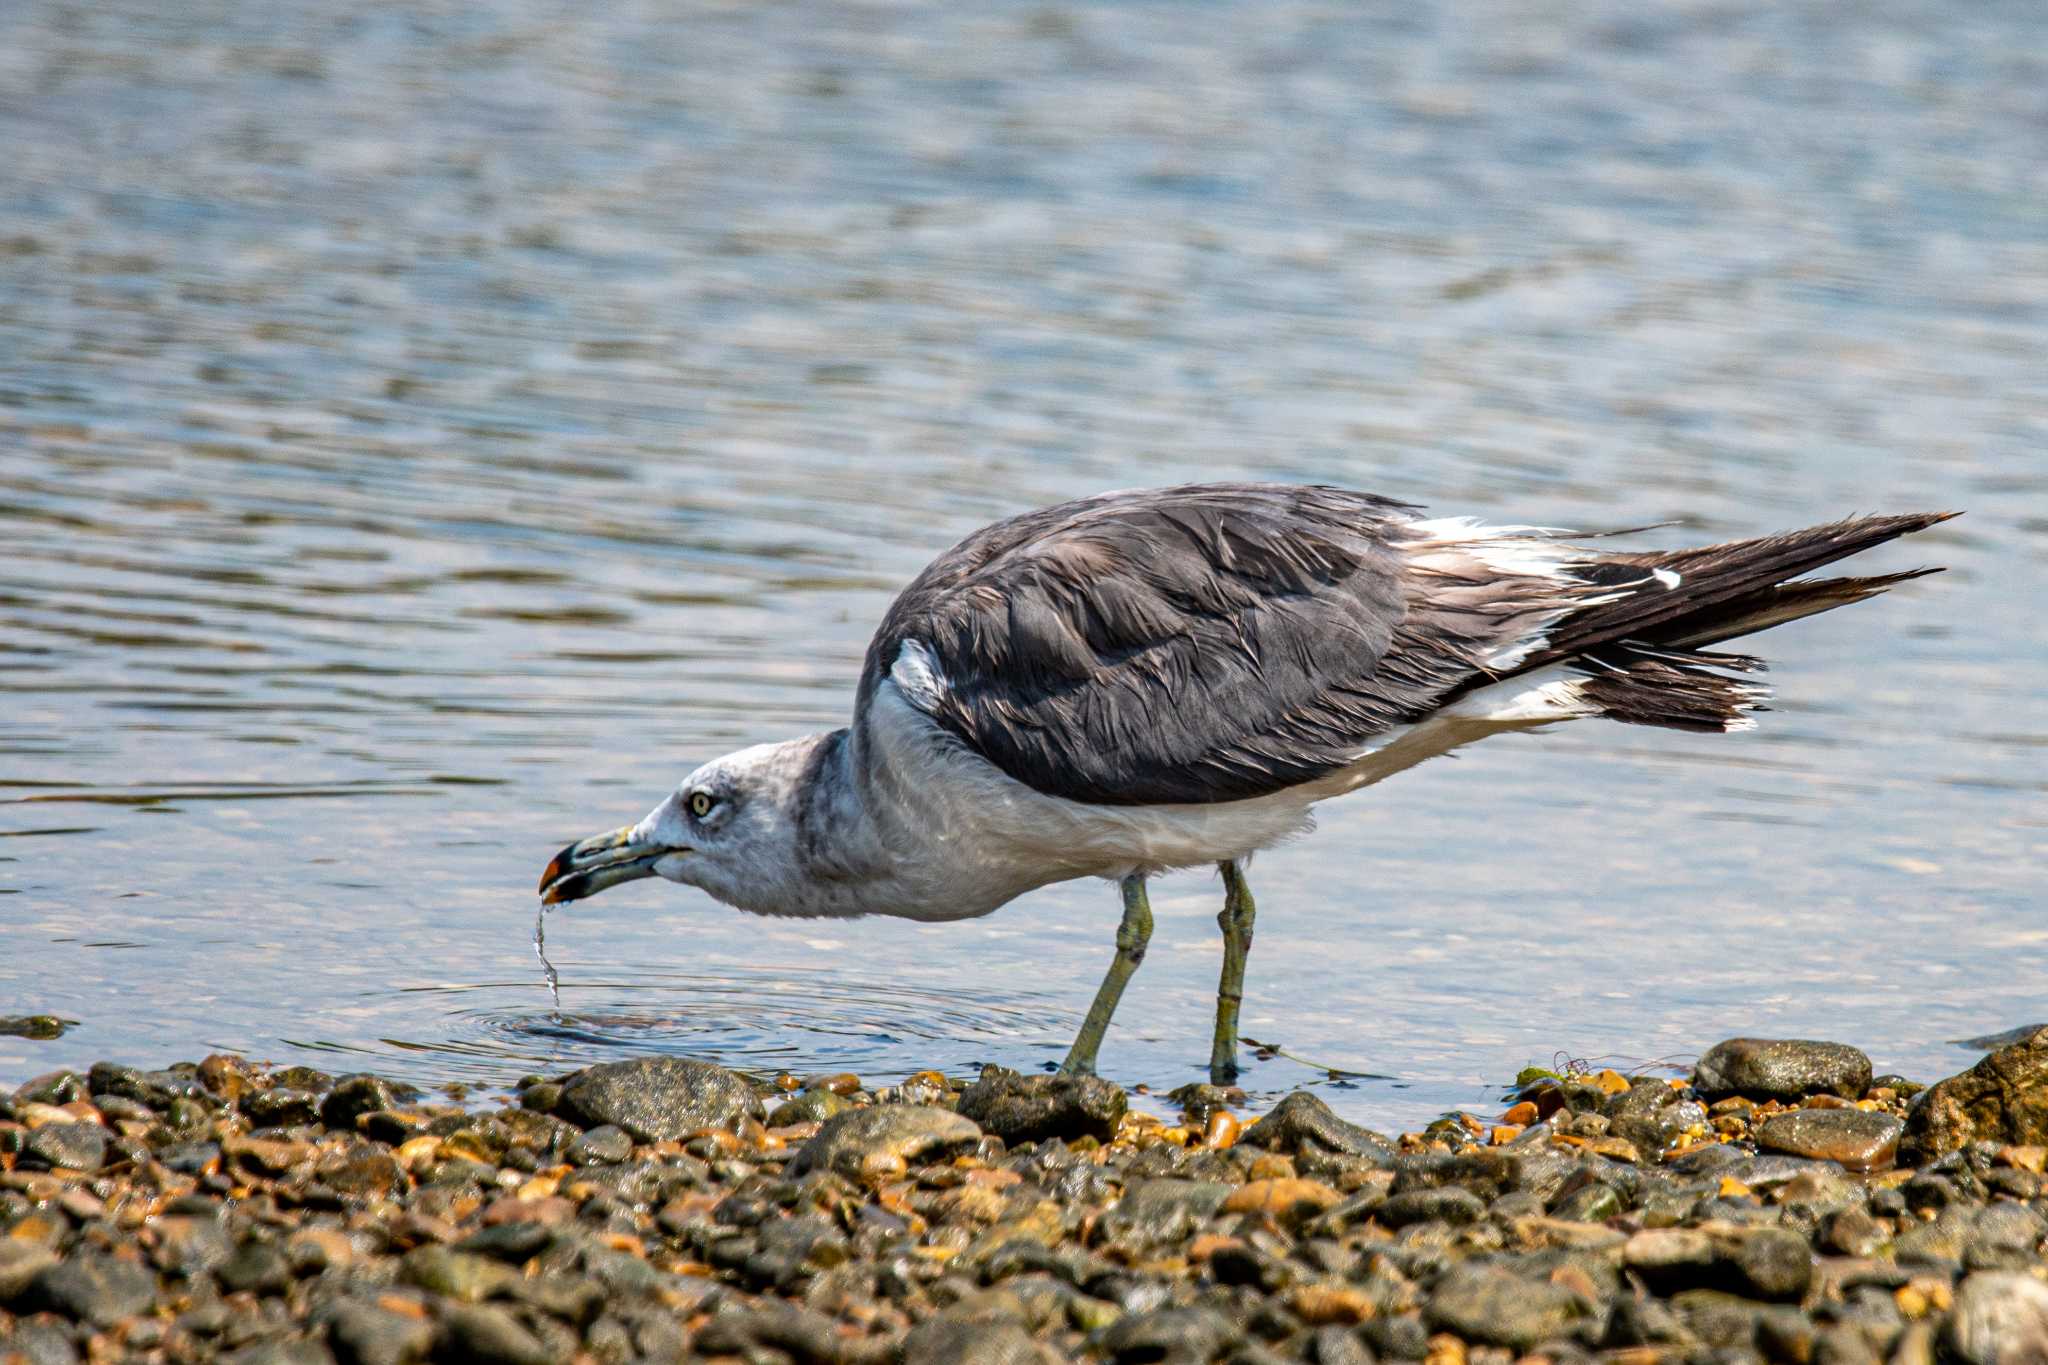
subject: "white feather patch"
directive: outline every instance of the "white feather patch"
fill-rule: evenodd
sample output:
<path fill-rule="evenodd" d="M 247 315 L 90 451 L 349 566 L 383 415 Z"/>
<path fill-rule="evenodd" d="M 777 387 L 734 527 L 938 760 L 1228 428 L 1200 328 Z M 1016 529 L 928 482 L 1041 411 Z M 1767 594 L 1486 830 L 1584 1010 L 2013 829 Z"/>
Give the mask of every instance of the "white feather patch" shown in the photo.
<path fill-rule="evenodd" d="M 909 639 L 904 641 L 891 668 L 890 677 L 908 701 L 919 710 L 929 715 L 936 711 L 950 685 L 934 654 L 921 640 Z"/>

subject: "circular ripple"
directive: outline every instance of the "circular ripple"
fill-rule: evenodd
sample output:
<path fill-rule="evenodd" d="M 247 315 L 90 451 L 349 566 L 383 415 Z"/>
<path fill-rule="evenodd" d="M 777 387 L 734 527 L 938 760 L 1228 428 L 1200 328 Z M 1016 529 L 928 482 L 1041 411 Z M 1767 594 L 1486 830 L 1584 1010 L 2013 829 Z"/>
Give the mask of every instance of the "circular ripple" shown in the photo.
<path fill-rule="evenodd" d="M 439 1012 L 412 1011 L 424 1037 L 379 1039 L 377 1067 L 420 1081 L 504 1085 L 527 1072 L 557 1073 L 604 1061 L 647 1055 L 688 1055 L 747 1071 L 809 1073 L 851 1071 L 878 1083 L 931 1067 L 958 1075 L 999 1056 L 1015 1064 L 1019 1054 L 1038 1048 L 1057 1061 L 1071 1023 L 1048 996 L 1028 992 L 955 994 L 894 980 L 781 970 L 708 974 L 646 972 L 564 982 L 561 1014 L 532 1007 L 533 982 L 421 986 L 398 992 L 415 1005 L 444 1000 Z"/>

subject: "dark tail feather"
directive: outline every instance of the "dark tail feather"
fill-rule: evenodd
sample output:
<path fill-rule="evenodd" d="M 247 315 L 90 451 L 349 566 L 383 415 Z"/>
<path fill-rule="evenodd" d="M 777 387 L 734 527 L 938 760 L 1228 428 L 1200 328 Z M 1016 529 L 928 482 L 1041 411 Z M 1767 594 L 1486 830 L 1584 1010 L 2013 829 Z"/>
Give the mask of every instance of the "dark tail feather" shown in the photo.
<path fill-rule="evenodd" d="M 1622 573 L 1677 575 L 1671 586 L 1646 585 L 1621 597 L 1577 611 L 1553 629 L 1546 649 L 1524 661 L 1521 672 L 1627 640 L 1683 649 L 1718 642 L 1865 598 L 1928 570 L 1870 578 L 1787 583 L 1798 575 L 1947 520 L 1958 513 L 1923 513 L 1852 519 L 1763 538 L 1667 552 L 1604 555 L 1582 573 L 1592 582 L 1616 583 Z"/>
<path fill-rule="evenodd" d="M 1679 627 L 1657 636 L 1659 642 L 1678 649 L 1693 649 L 1760 632 L 1771 627 L 1876 597 L 1897 584 L 1945 571 L 1937 566 L 1879 576 L 1809 580 L 1782 584 L 1734 598 L 1717 607 L 1683 619 Z"/>
<path fill-rule="evenodd" d="M 1574 661 L 1574 667 L 1584 675 L 1577 688 L 1582 698 L 1600 707 L 1602 715 L 1618 721 L 1682 730 L 1720 732 L 1754 728 L 1751 713 L 1761 710 L 1769 689 L 1729 677 L 1716 669 L 1743 672 L 1761 671 L 1763 661 L 1743 655 L 1684 652 L 1625 644 L 1608 647 Z"/>

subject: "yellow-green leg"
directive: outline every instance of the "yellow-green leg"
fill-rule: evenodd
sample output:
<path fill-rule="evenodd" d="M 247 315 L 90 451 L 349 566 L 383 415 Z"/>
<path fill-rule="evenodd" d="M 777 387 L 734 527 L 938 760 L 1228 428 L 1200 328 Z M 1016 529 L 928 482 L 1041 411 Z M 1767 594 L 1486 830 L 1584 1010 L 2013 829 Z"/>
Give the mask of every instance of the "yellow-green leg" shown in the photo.
<path fill-rule="evenodd" d="M 1064 1075 L 1094 1075 L 1099 1047 L 1128 980 L 1142 962 L 1154 926 L 1143 876 L 1132 875 L 1120 881 L 1124 914 L 1116 937 L 1116 955 L 1101 984 L 1080 1030 L 1059 1072 Z"/>
<path fill-rule="evenodd" d="M 1233 1084 L 1239 1075 L 1236 1057 L 1238 1026 L 1246 962 L 1253 935 L 1256 904 L 1237 862 L 1227 861 L 1219 864 L 1227 899 L 1217 918 L 1224 936 L 1224 958 L 1218 993 L 1215 1029 L 1210 1064 L 1211 1082 L 1219 1086 Z"/>

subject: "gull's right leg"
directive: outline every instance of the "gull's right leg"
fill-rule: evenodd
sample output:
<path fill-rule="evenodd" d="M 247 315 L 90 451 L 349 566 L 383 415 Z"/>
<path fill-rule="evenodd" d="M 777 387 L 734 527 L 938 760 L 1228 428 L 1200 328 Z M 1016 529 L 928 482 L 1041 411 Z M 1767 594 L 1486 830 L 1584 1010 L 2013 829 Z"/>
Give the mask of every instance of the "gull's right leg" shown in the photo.
<path fill-rule="evenodd" d="M 1116 938 L 1116 953 L 1078 1034 L 1059 1072 L 1064 1075 L 1094 1075 L 1099 1048 L 1128 979 L 1142 962 L 1154 926 L 1143 876 L 1131 875 L 1120 881 L 1124 913 Z"/>

